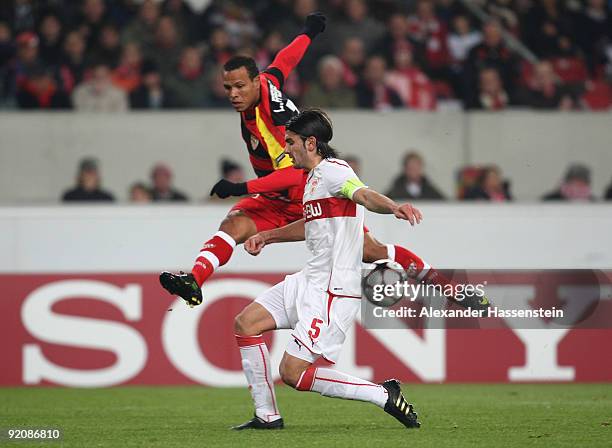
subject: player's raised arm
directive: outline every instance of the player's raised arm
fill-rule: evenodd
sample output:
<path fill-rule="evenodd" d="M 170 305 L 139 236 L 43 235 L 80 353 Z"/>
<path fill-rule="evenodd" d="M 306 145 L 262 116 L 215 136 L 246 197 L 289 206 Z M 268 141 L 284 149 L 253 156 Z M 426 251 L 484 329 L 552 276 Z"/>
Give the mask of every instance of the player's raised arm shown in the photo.
<path fill-rule="evenodd" d="M 355 202 L 363 206 L 367 209 L 375 213 L 384 214 L 394 214 L 397 218 L 409 221 L 411 225 L 419 224 L 422 219 L 422 213 L 415 207 L 408 203 L 399 205 L 394 201 L 386 196 L 368 188 L 361 188 L 353 192 L 351 199 Z"/>
<path fill-rule="evenodd" d="M 275 76 L 279 82 L 279 87 L 282 87 L 282 85 L 290 73 L 298 64 L 302 58 L 311 42 L 316 36 L 325 30 L 326 24 L 326 16 L 320 12 L 316 12 L 307 15 L 304 26 L 299 35 L 288 45 L 279 52 L 271 64 L 265 71 Z"/>
<path fill-rule="evenodd" d="M 305 238 L 305 234 L 304 219 L 300 219 L 283 227 L 267 231 L 263 231 L 249 238 L 244 244 L 245 250 L 250 254 L 255 256 L 259 254 L 264 247 L 268 244 L 283 242 L 290 242 L 303 241 Z"/>

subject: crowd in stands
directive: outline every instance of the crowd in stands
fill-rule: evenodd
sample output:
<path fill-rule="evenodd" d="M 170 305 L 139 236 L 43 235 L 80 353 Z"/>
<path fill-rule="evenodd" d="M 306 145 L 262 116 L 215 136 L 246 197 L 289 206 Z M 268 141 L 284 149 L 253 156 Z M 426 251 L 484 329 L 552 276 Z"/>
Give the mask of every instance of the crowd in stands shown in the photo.
<path fill-rule="evenodd" d="M 468 109 L 496 111 L 515 106 L 554 110 L 606 110 L 612 103 L 612 20 L 607 0 L 473 0 L 490 18 L 481 22 L 457 0 L 210 0 L 206 8 L 198 12 L 188 0 L 3 0 L 0 4 L 0 107 L 27 109 L 72 109 L 91 111 L 121 111 L 129 109 L 202 108 L 227 108 L 220 67 L 229 57 L 238 53 L 252 56 L 263 69 L 299 31 L 307 14 L 320 9 L 328 16 L 328 29 L 314 41 L 302 62 L 286 82 L 285 91 L 302 106 L 361 108 L 380 110 L 399 108 L 434 110 L 444 104 L 459 104 Z M 513 39 L 524 44 L 524 51 L 510 44 Z"/>
<path fill-rule="evenodd" d="M 426 175 L 423 157 L 417 151 L 411 150 L 404 155 L 400 172 L 392 181 L 388 188 L 384 193 L 393 199 L 405 201 L 436 201 L 453 200 L 503 202 L 513 201 L 509 181 L 504 179 L 500 168 L 496 165 L 476 166 L 466 166 L 457 172 L 457 192 L 455 197 L 446 197 Z M 133 183 L 129 190 L 128 195 L 130 203 L 141 203 L 186 202 L 190 200 L 188 196 L 175 188 L 173 184 L 173 173 L 166 163 L 158 163 L 151 169 L 150 184 L 140 181 Z M 112 193 L 102 188 L 102 180 L 98 160 L 89 157 L 81 160 L 78 167 L 75 185 L 62 195 L 62 202 L 112 202 L 116 199 Z M 597 201 L 591 186 L 591 171 L 586 165 L 575 163 L 570 165 L 556 189 L 541 196 L 543 201 Z M 240 165 L 228 159 L 223 159 L 220 164 L 220 177 L 230 182 L 238 183 L 245 182 L 247 178 L 243 169 Z M 361 162 L 359 157 L 348 155 L 343 157 L 353 169 L 358 176 L 361 172 Z M 603 195 L 603 200 L 612 200 L 612 180 Z M 217 196 L 209 197 L 203 194 L 194 201 L 221 201 Z"/>

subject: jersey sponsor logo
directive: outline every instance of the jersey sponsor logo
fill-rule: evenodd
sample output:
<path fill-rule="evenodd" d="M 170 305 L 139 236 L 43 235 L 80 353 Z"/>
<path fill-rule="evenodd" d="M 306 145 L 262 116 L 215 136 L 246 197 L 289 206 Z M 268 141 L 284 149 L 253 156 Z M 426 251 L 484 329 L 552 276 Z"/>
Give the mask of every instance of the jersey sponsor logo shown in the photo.
<path fill-rule="evenodd" d="M 270 93 L 271 111 L 275 113 L 279 113 L 284 112 L 287 110 L 291 111 L 297 114 L 299 111 L 297 107 L 290 99 L 284 97 L 282 92 L 272 83 L 272 81 L 268 80 L 269 90 Z"/>
<path fill-rule="evenodd" d="M 276 113 L 283 112 L 285 111 L 285 107 L 282 92 L 270 81 L 268 81 L 269 87 L 270 96 L 270 100 L 273 106 L 272 111 Z"/>
<path fill-rule="evenodd" d="M 317 219 L 343 217 L 356 217 L 356 205 L 353 201 L 343 198 L 329 197 L 305 202 L 303 206 L 303 213 L 305 222 L 308 222 Z"/>
<path fill-rule="evenodd" d="M 304 218 L 308 221 L 322 216 L 322 211 L 321 204 L 317 202 L 313 203 L 308 203 L 304 205 Z"/>

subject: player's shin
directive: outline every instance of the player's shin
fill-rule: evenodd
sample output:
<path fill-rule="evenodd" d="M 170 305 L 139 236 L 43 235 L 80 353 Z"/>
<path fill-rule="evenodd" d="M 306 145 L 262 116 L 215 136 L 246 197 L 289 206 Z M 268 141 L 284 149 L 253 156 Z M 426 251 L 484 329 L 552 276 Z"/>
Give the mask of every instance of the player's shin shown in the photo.
<path fill-rule="evenodd" d="M 227 263 L 231 257 L 236 244 L 235 240 L 225 232 L 219 230 L 212 238 L 205 242 L 196 260 L 192 269 L 192 273 L 200 288 L 204 282 L 211 276 L 215 269 Z"/>
<path fill-rule="evenodd" d="M 261 335 L 248 337 L 244 336 L 236 335 L 236 339 L 239 347 L 242 360 L 242 365 L 249 387 L 250 392 L 255 406 L 255 415 L 265 422 L 271 422 L 280 419 L 281 417 L 277 407 L 268 349 Z"/>
<path fill-rule="evenodd" d="M 312 391 L 317 392 L 324 396 L 346 399 L 370 402 L 384 409 L 388 397 L 388 393 L 382 386 L 344 373 L 336 370 L 311 366 L 303 372 L 295 388 L 300 391 Z"/>

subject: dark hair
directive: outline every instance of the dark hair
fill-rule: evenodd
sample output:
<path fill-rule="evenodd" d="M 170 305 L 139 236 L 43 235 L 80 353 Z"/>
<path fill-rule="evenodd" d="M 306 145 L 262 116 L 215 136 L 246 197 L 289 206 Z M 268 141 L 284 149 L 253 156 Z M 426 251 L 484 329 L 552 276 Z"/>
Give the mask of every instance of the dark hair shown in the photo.
<path fill-rule="evenodd" d="M 299 135 L 305 141 L 307 138 L 312 136 L 316 138 L 317 153 L 324 158 L 333 158 L 337 157 L 336 150 L 329 145 L 329 141 L 333 138 L 333 129 L 331 120 L 325 112 L 319 109 L 307 109 L 296 115 L 289 120 L 286 125 L 286 129 Z"/>
<path fill-rule="evenodd" d="M 242 67 L 246 69 L 250 79 L 254 79 L 255 77 L 259 75 L 259 70 L 256 64 L 254 59 L 250 57 L 237 55 L 231 58 L 223 65 L 223 69 L 226 71 L 236 70 Z"/>

